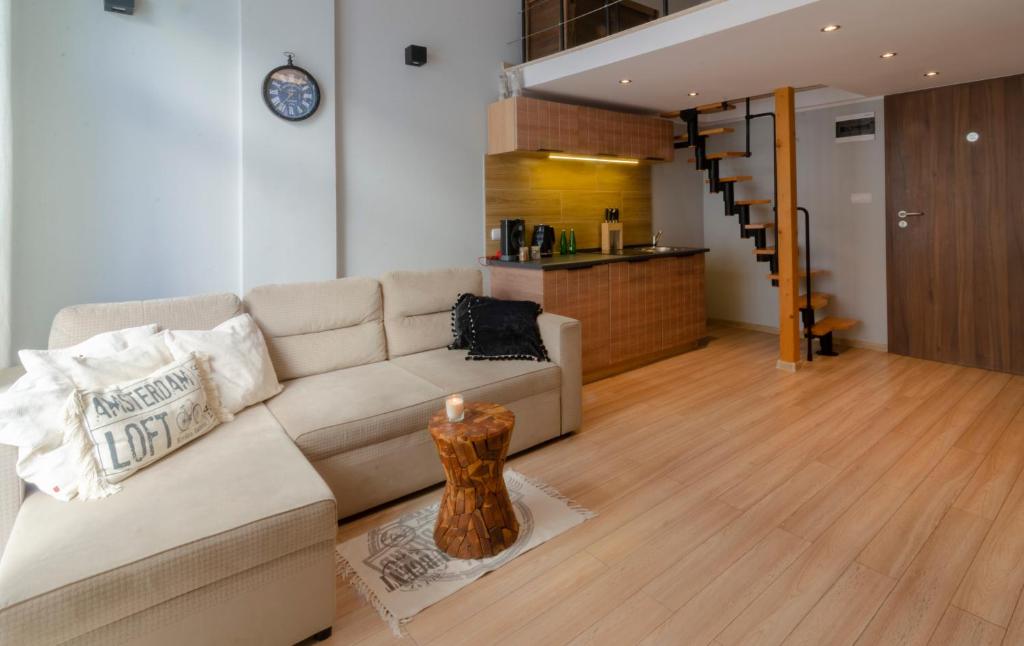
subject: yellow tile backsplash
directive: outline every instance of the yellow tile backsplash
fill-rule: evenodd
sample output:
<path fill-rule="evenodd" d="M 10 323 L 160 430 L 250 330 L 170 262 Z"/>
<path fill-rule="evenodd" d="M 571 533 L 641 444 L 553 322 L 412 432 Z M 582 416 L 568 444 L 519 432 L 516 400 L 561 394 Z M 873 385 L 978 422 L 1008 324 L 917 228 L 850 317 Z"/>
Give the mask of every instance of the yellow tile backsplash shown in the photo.
<path fill-rule="evenodd" d="M 602 164 L 593 162 L 563 161 L 512 153 L 486 156 L 485 161 L 485 242 L 488 255 L 493 255 L 498 250 L 498 242 L 490 240 L 490 230 L 499 226 L 499 220 L 510 218 L 524 218 L 528 237 L 532 235 L 533 225 L 548 224 L 556 229 L 556 244 L 562 229 L 575 229 L 578 248 L 595 248 L 600 246 L 600 227 L 606 208 L 619 208 L 624 228 L 625 245 L 649 243 L 651 234 L 651 183 L 650 166 L 642 164 L 635 166 Z"/>

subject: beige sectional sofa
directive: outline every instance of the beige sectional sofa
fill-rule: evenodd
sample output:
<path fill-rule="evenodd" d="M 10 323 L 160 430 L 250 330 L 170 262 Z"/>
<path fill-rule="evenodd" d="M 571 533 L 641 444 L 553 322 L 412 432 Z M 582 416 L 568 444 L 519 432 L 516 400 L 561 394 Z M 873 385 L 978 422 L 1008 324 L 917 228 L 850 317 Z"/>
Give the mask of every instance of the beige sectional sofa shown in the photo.
<path fill-rule="evenodd" d="M 450 392 L 462 392 L 468 401 L 498 401 L 517 413 L 512 452 L 577 429 L 580 423 L 581 372 L 579 323 L 571 319 L 542 313 L 538 322 L 552 362 L 464 361 L 465 351 L 450 351 L 450 307 L 459 293 L 483 291 L 480 271 L 460 269 L 429 272 L 394 272 L 376 280 L 361 278 L 254 288 L 243 302 L 231 294 L 128 303 L 74 306 L 61 311 L 52 324 L 50 347 L 67 347 L 103 331 L 151 323 L 170 329 L 209 329 L 247 309 L 260 324 L 284 390 L 126 481 L 123 492 L 98 501 L 63 503 L 24 486 L 14 471 L 15 449 L 0 444 L 0 644 L 292 644 L 331 627 L 335 612 L 335 521 L 444 480 L 426 429 L 427 420 Z"/>

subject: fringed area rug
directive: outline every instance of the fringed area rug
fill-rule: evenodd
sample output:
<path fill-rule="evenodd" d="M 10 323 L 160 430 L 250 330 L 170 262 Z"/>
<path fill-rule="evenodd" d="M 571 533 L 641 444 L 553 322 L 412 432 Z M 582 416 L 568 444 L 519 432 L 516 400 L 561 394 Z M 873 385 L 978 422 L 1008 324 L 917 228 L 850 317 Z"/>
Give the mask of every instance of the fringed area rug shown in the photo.
<path fill-rule="evenodd" d="M 518 539 L 512 546 L 497 556 L 478 560 L 455 559 L 440 551 L 434 544 L 433 531 L 438 509 L 438 502 L 408 514 L 336 546 L 338 574 L 348 581 L 380 614 L 398 637 L 402 634 L 402 625 L 422 610 L 450 595 L 487 573 L 498 568 L 520 555 L 594 516 L 592 512 L 577 505 L 546 485 L 531 480 L 517 472 L 506 468 L 504 476 L 520 527 Z"/>

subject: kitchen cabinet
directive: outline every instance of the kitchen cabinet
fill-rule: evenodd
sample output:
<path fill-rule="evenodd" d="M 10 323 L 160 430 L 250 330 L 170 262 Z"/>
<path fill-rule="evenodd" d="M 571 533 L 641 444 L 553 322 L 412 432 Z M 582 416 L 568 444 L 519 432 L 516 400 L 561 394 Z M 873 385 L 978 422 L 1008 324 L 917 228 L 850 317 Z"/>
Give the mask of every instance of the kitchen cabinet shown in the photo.
<path fill-rule="evenodd" d="M 514 263 L 497 263 L 490 266 L 492 295 L 498 298 L 528 300 L 540 303 L 545 311 L 574 318 L 581 322 L 583 379 L 588 382 L 696 348 L 706 333 L 706 314 L 703 252 L 684 256 L 660 256 L 565 269 L 558 269 L 557 264 L 548 268 L 517 268 Z"/>
<path fill-rule="evenodd" d="M 610 337 L 609 353 L 616 362 L 631 362 L 650 356 L 656 357 L 680 347 L 685 347 L 704 336 L 706 324 L 704 293 L 703 255 L 682 258 L 674 257 L 653 259 L 645 262 L 628 262 L 609 265 L 609 298 L 610 328 L 617 332 Z"/>
<path fill-rule="evenodd" d="M 573 154 L 615 156 L 654 161 L 671 161 L 674 156 L 672 123 L 664 119 L 526 97 L 514 97 L 491 104 L 488 109 L 488 154 L 499 154 L 513 152 L 559 152 Z"/>
<path fill-rule="evenodd" d="M 609 288 L 609 265 L 599 265 L 586 268 L 543 272 L 543 306 L 545 310 L 579 320 L 586 333 L 582 335 L 582 365 L 584 374 L 598 373 L 609 365 L 611 357 L 607 351 L 610 335 L 610 302 L 606 296 Z"/>

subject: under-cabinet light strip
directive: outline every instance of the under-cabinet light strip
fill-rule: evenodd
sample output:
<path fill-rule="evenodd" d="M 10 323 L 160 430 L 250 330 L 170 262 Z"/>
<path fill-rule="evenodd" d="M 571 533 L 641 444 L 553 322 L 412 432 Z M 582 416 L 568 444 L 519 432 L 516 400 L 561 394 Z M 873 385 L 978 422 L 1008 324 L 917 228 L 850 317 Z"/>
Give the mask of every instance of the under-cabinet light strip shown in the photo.
<path fill-rule="evenodd" d="M 639 164 L 639 160 L 635 159 L 590 156 L 562 154 L 550 153 L 548 159 L 580 161 L 587 161 L 605 163 L 635 165 Z"/>

